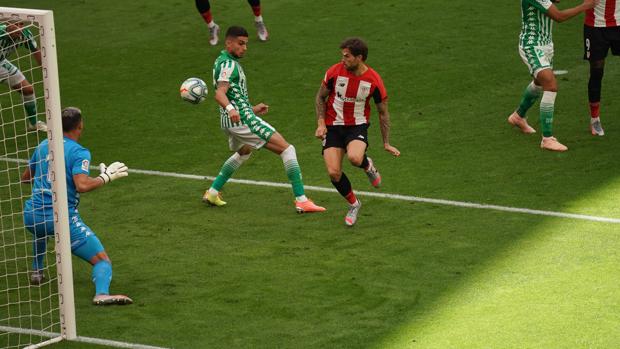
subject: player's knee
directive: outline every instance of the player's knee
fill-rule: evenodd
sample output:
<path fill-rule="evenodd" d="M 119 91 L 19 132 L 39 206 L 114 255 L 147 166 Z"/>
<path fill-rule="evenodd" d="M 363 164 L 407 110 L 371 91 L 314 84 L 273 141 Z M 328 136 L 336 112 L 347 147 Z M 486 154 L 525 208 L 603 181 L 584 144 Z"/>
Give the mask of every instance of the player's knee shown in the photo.
<path fill-rule="evenodd" d="M 347 155 L 349 160 L 352 165 L 357 166 L 361 165 L 361 164 L 363 160 L 363 155 L 365 154 L 349 154 Z"/>
<path fill-rule="evenodd" d="M 331 181 L 336 182 L 340 181 L 342 174 L 341 170 L 336 168 L 329 168 L 328 166 L 327 171 Z"/>
<path fill-rule="evenodd" d="M 18 85 L 11 87 L 15 90 L 16 90 L 24 96 L 30 96 L 34 94 L 34 89 L 32 85 L 28 84 L 26 85 Z"/>

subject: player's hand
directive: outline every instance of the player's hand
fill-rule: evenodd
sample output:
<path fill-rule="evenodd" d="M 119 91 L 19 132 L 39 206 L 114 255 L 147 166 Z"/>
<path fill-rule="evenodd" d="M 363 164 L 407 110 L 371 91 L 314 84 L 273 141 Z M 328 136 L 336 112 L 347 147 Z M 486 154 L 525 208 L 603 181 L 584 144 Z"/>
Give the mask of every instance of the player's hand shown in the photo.
<path fill-rule="evenodd" d="M 114 162 L 106 167 L 106 165 L 102 163 L 99 166 L 101 173 L 99 176 L 104 182 L 104 184 L 108 183 L 119 178 L 128 176 L 128 168 L 124 163 L 120 162 Z"/>
<path fill-rule="evenodd" d="M 584 5 L 586 9 L 591 9 L 595 7 L 599 2 L 599 0 L 584 0 L 583 5 Z"/>
<path fill-rule="evenodd" d="M 266 114 L 268 112 L 269 106 L 263 103 L 260 103 L 252 107 L 254 113 L 257 115 L 261 116 Z"/>
<path fill-rule="evenodd" d="M 327 130 L 327 129 L 325 125 L 321 125 L 319 126 L 318 126 L 315 132 L 315 137 L 322 140 L 326 138 Z"/>
<path fill-rule="evenodd" d="M 385 144 L 384 145 L 384 149 L 388 152 L 397 157 L 400 156 L 401 153 L 400 152 L 396 147 L 392 146 L 388 143 L 387 143 Z"/>
<path fill-rule="evenodd" d="M 240 122 L 240 116 L 239 112 L 235 109 L 228 112 L 228 116 L 233 123 L 237 123 Z"/>

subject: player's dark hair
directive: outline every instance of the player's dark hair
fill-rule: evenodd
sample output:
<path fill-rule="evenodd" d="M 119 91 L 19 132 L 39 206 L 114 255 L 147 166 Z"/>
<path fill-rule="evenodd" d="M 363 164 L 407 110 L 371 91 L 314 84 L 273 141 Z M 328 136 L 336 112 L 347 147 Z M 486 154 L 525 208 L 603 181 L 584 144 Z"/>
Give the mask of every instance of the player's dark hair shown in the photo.
<path fill-rule="evenodd" d="M 360 38 L 356 37 L 352 37 L 344 40 L 340 45 L 340 49 L 347 49 L 355 56 L 362 56 L 363 61 L 366 61 L 368 54 L 368 47 L 366 43 Z"/>
<path fill-rule="evenodd" d="M 82 119 L 81 110 L 75 107 L 67 107 L 62 110 L 61 116 L 62 114 L 62 122 L 63 132 L 69 132 L 76 129 L 80 123 Z"/>
<path fill-rule="evenodd" d="M 227 29 L 226 36 L 226 38 L 249 37 L 248 33 L 246 29 L 240 26 L 232 26 Z"/>

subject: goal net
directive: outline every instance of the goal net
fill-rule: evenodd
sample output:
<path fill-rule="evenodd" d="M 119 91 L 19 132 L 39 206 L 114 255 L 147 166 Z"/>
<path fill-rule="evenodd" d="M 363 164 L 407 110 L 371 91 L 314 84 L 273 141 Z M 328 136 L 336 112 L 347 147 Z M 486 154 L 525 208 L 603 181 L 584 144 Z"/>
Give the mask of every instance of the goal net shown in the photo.
<path fill-rule="evenodd" d="M 52 11 L 32 10 L 0 7 L 0 348 L 35 348 L 67 338 L 72 340 L 76 337 L 75 328 L 65 175 L 64 164 L 62 124 L 60 118 L 60 103 L 53 18 Z M 51 182 L 54 207 L 50 219 L 48 235 L 34 236 L 24 225 L 24 205 L 29 198 L 43 193 L 32 193 L 32 181 L 23 181 L 22 175 L 29 167 L 28 162 L 36 148 L 46 138 L 50 144 L 47 158 L 42 159 L 49 167 L 49 177 L 38 179 Z"/>

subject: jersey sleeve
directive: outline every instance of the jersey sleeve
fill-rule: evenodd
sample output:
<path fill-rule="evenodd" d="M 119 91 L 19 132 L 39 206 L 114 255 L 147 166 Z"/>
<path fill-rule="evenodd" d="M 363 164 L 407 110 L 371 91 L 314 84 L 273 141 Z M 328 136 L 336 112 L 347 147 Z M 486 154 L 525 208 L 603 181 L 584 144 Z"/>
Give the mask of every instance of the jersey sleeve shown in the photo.
<path fill-rule="evenodd" d="M 76 149 L 71 155 L 70 163 L 71 175 L 72 176 L 79 174 L 84 174 L 89 175 L 90 171 L 90 167 L 91 155 L 89 151 L 84 148 Z"/>
<path fill-rule="evenodd" d="M 545 13 L 546 13 L 551 6 L 553 1 L 549 0 L 524 0 L 528 3 L 535 7 L 539 10 Z"/>
<path fill-rule="evenodd" d="M 29 29 L 22 29 L 22 33 L 24 38 L 24 43 L 22 44 L 32 52 L 34 52 L 38 50 L 38 46 L 33 34 L 32 33 Z"/>
<path fill-rule="evenodd" d="M 238 78 L 239 74 L 237 65 L 234 61 L 230 60 L 226 60 L 221 63 L 216 71 L 216 76 L 215 78 L 216 82 L 229 82 L 234 81 Z"/>
<path fill-rule="evenodd" d="M 373 99 L 376 104 L 384 102 L 388 98 L 386 89 L 383 82 L 381 77 L 377 74 L 375 74 L 375 88 L 373 92 Z"/>
<path fill-rule="evenodd" d="M 338 74 L 337 75 L 339 64 L 336 64 L 329 68 L 326 73 L 322 82 L 323 85 L 329 89 L 327 90 L 333 90 L 334 86 L 334 81 Z"/>

